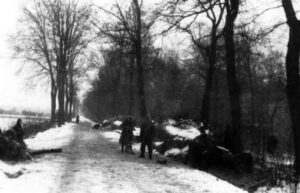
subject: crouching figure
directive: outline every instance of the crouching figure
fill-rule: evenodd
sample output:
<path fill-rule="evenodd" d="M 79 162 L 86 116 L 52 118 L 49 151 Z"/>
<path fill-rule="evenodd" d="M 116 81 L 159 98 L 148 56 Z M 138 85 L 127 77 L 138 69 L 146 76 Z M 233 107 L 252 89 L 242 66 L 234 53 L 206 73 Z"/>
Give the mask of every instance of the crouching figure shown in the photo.
<path fill-rule="evenodd" d="M 27 146 L 26 145 L 23 138 L 24 136 L 24 131 L 22 125 L 22 120 L 18 118 L 16 125 L 12 128 L 8 130 L 1 135 L 0 136 L 0 159 L 19 160 L 27 159 L 31 159 L 31 156 L 27 150 Z"/>

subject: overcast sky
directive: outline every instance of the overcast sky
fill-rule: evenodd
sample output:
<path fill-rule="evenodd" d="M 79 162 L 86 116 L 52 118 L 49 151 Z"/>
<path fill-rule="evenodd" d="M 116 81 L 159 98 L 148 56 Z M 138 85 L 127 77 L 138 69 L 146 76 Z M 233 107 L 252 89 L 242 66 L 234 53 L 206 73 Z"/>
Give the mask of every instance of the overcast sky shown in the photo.
<path fill-rule="evenodd" d="M 18 20 L 21 16 L 22 9 L 23 5 L 33 0 L 1 0 L 0 3 L 0 92 L 0 108 L 14 107 L 18 108 L 34 110 L 39 111 L 44 111 L 50 109 L 50 103 L 49 90 L 45 87 L 41 87 L 34 89 L 29 89 L 26 85 L 25 74 L 24 72 L 20 74 L 16 73 L 20 67 L 22 65 L 15 62 L 10 59 L 11 54 L 10 49 L 10 43 L 8 40 L 8 36 L 12 34 L 16 31 Z M 281 19 L 280 15 L 282 15 L 282 10 L 277 10 L 272 13 L 268 14 L 262 19 L 262 23 L 266 25 Z M 250 0 L 256 4 L 251 4 L 252 9 L 263 9 L 264 5 L 269 5 L 275 1 L 273 0 Z M 110 4 L 113 0 L 94 0 L 99 3 L 104 4 Z M 179 42 L 174 42 L 167 40 L 172 47 L 178 47 Z M 158 2 L 160 0 L 154 0 Z M 149 1 L 151 0 L 144 0 Z"/>
<path fill-rule="evenodd" d="M 27 0 L 10 0 L 8 1 L 0 1 L 0 92 L 1 90 L 0 99 L 0 107 L 14 107 L 29 108 L 33 110 L 46 110 L 49 106 L 48 95 L 45 91 L 45 89 L 33 90 L 27 90 L 25 84 L 24 75 L 20 75 L 16 74 L 17 70 L 20 68 L 20 64 L 13 62 L 10 58 L 11 54 L 10 49 L 10 44 L 8 36 L 12 34 L 15 30 L 17 26 L 17 22 L 21 15 L 22 7 Z"/>

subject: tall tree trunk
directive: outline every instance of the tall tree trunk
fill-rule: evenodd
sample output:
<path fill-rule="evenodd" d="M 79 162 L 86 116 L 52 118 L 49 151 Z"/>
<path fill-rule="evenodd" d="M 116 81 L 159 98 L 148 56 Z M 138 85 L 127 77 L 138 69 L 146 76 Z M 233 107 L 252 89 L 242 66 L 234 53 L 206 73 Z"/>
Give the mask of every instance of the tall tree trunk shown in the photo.
<path fill-rule="evenodd" d="M 129 115 L 133 116 L 134 102 L 135 104 L 134 97 L 134 65 L 135 59 L 134 61 L 134 57 L 131 53 L 130 58 L 130 63 L 129 80 L 129 101 L 128 106 L 129 104 L 128 113 Z"/>
<path fill-rule="evenodd" d="M 70 90 L 70 86 L 67 80 L 65 88 L 65 115 L 66 121 L 70 121 L 68 119 L 68 112 L 70 100 L 70 92 L 69 94 Z"/>
<path fill-rule="evenodd" d="M 66 71 L 65 62 L 63 61 L 61 61 L 59 66 L 58 69 L 58 76 L 57 80 L 58 90 L 58 125 L 60 126 L 64 124 L 65 122 L 65 93 L 66 75 Z"/>
<path fill-rule="evenodd" d="M 70 65 L 71 71 L 70 69 L 69 75 L 70 79 L 69 86 L 69 105 L 67 113 L 68 120 L 71 121 L 73 116 L 72 113 L 72 111 L 74 104 L 75 91 L 74 76 L 73 65 Z"/>
<path fill-rule="evenodd" d="M 55 122 L 56 120 L 56 102 L 57 90 L 56 86 L 52 83 L 51 88 L 51 122 Z"/>
<path fill-rule="evenodd" d="M 214 94 L 214 113 L 213 120 L 214 118 L 214 123 L 213 127 L 216 128 L 218 128 L 219 124 L 219 111 L 218 107 L 219 103 L 219 78 L 218 74 L 214 73 L 214 84 L 215 82 L 214 87 L 215 87 Z"/>
<path fill-rule="evenodd" d="M 69 107 L 68 111 L 69 109 L 68 114 L 68 118 L 70 122 L 72 119 L 72 114 L 74 106 L 74 101 L 73 103 L 74 99 L 73 101 L 74 97 L 75 96 L 71 96 L 69 106 Z"/>
<path fill-rule="evenodd" d="M 300 116 L 300 97 L 299 68 L 300 38 L 299 33 L 300 35 L 300 21 L 297 19 L 295 11 L 292 4 L 291 0 L 282 0 L 283 7 L 287 18 L 287 23 L 289 27 L 289 35 L 288 48 L 286 58 L 286 66 L 287 82 L 286 89 L 288 100 L 293 131 L 294 137 L 294 146 L 295 160 L 294 165 L 297 177 L 300 175 Z"/>
<path fill-rule="evenodd" d="M 226 17 L 226 21 L 224 29 L 224 33 L 226 56 L 227 77 L 229 93 L 231 110 L 231 124 L 232 130 L 231 134 L 232 140 L 232 145 L 231 150 L 235 153 L 239 153 L 242 149 L 241 134 L 241 115 L 240 94 L 240 90 L 239 85 L 237 80 L 236 69 L 235 47 L 234 42 L 234 23 L 239 11 L 239 6 L 240 0 L 226 0 L 226 9 L 227 13 Z"/>
<path fill-rule="evenodd" d="M 141 13 L 140 6 L 138 0 L 133 0 L 134 5 L 135 7 L 135 11 L 137 22 L 136 34 L 135 47 L 136 60 L 137 64 L 137 68 L 138 82 L 137 81 L 138 87 L 138 92 L 140 107 L 139 106 L 140 113 L 140 117 L 143 118 L 147 116 L 146 101 L 145 97 L 144 80 L 144 70 L 142 60 L 142 47 L 141 28 Z"/>
<path fill-rule="evenodd" d="M 120 64 L 117 64 L 116 69 L 117 67 L 116 72 L 116 74 L 114 88 L 113 103 L 113 116 L 117 116 L 118 112 L 118 109 L 117 109 L 119 105 L 118 106 L 119 98 L 119 93 L 120 77 Z"/>
<path fill-rule="evenodd" d="M 71 121 L 72 119 L 72 111 L 74 104 L 74 96 L 75 98 L 74 93 L 74 88 L 73 81 L 71 81 L 70 85 L 70 89 L 69 93 L 70 92 L 69 94 L 70 98 L 69 103 L 68 116 L 68 120 Z"/>
<path fill-rule="evenodd" d="M 120 98 L 119 95 L 119 91 L 121 76 L 121 66 L 123 63 L 123 43 L 121 42 L 120 46 L 120 50 L 119 63 L 115 64 L 117 65 L 116 68 L 116 74 L 114 94 L 113 107 L 113 116 L 117 116 L 120 109 L 118 109 L 119 105 L 118 104 Z"/>
<path fill-rule="evenodd" d="M 208 51 L 209 66 L 207 71 L 206 78 L 206 82 L 203 99 L 202 102 L 201 116 L 201 120 L 204 124 L 204 127 L 207 127 L 209 121 L 210 111 L 211 94 L 213 79 L 214 70 L 216 61 L 216 47 L 217 41 L 216 30 L 214 26 L 211 33 L 211 42 L 210 47 Z"/>
<path fill-rule="evenodd" d="M 247 73 L 250 89 L 250 95 L 251 93 L 250 100 L 250 114 L 251 126 L 250 124 L 252 136 L 251 142 L 252 141 L 251 147 L 251 151 L 255 152 L 254 151 L 254 147 L 258 145 L 254 142 L 257 137 L 254 133 L 257 133 L 255 126 L 255 104 L 255 100 L 256 96 L 255 96 L 254 79 L 254 73 L 252 72 L 251 63 L 251 48 L 250 43 L 246 42 L 245 41 L 246 51 L 246 67 Z"/>
<path fill-rule="evenodd" d="M 58 87 L 58 124 L 60 127 L 63 123 L 64 125 L 65 120 L 64 115 L 65 117 L 64 110 L 64 100 L 65 96 L 64 91 L 64 86 L 60 85 L 62 84 L 61 79 L 63 78 L 59 78 L 60 83 Z"/>

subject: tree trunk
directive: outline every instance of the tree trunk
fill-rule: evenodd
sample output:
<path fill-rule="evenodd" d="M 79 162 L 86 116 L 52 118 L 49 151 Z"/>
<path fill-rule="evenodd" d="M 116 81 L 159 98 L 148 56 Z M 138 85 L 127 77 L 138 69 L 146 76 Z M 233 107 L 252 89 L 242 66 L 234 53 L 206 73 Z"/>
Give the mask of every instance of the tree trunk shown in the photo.
<path fill-rule="evenodd" d="M 114 88 L 113 103 L 113 116 L 117 116 L 118 112 L 118 108 L 119 104 L 118 106 L 119 98 L 119 93 L 120 77 L 120 68 L 119 64 L 117 64 L 116 69 L 116 74 Z"/>
<path fill-rule="evenodd" d="M 138 82 L 137 81 L 138 89 L 138 93 L 140 106 L 139 111 L 140 109 L 140 117 L 143 118 L 147 116 L 146 101 L 145 97 L 144 80 L 144 72 L 142 60 L 142 47 L 141 28 L 141 13 L 140 6 L 138 2 L 138 0 L 133 0 L 134 5 L 135 7 L 135 11 L 137 22 L 136 34 L 135 47 L 135 51 L 137 64 L 137 68 Z"/>
<path fill-rule="evenodd" d="M 299 37 L 300 29 L 300 22 L 297 18 L 291 0 L 282 0 L 283 7 L 287 18 L 287 22 L 289 27 L 289 35 L 288 48 L 286 58 L 286 66 L 287 82 L 286 89 L 288 100 L 293 131 L 294 137 L 294 146 L 295 160 L 294 165 L 297 177 L 300 175 L 300 116 L 300 105 L 299 96 L 300 98 L 299 70 L 300 36 Z"/>
<path fill-rule="evenodd" d="M 69 115 L 67 116 L 69 121 L 71 121 L 73 116 L 72 112 L 74 107 L 74 100 L 75 94 L 76 90 L 75 92 L 74 78 L 74 74 L 72 73 L 74 73 L 71 69 L 70 74 L 70 78 L 69 93 L 69 105 L 67 113 Z M 73 64 L 72 67 L 73 69 Z"/>
<path fill-rule="evenodd" d="M 66 121 L 69 121 L 68 118 L 69 105 L 70 101 L 70 86 L 67 81 L 65 88 L 65 115 Z"/>
<path fill-rule="evenodd" d="M 117 116 L 118 114 L 119 109 L 117 108 L 119 107 L 118 103 L 120 98 L 119 95 L 119 91 L 121 76 L 121 66 L 123 63 L 123 45 L 121 41 L 120 50 L 119 63 L 116 64 L 116 74 L 114 94 L 113 107 L 113 116 Z"/>
<path fill-rule="evenodd" d="M 69 121 L 73 120 L 72 119 L 72 113 L 74 106 L 74 96 L 75 98 L 74 93 L 74 86 L 71 85 L 74 83 L 71 83 L 70 92 L 70 98 L 69 102 L 68 117 Z"/>
<path fill-rule="evenodd" d="M 255 134 L 257 133 L 255 126 L 255 119 L 256 121 L 255 114 L 256 114 L 255 109 L 255 100 L 256 96 L 254 84 L 254 73 L 251 71 L 253 71 L 251 67 L 251 48 L 250 43 L 247 42 L 246 45 L 246 55 L 247 59 L 246 60 L 246 67 L 248 78 L 250 89 L 251 98 L 250 99 L 250 116 L 251 126 L 250 124 L 251 130 L 251 137 L 252 137 L 251 141 L 252 141 L 250 150 L 254 152 L 254 146 L 256 146 L 259 145 L 254 142 L 257 137 Z"/>
<path fill-rule="evenodd" d="M 130 55 L 130 64 L 129 81 L 129 101 L 128 106 L 129 104 L 128 113 L 129 115 L 133 116 L 134 102 L 135 104 L 134 97 L 134 56 L 132 55 Z"/>
<path fill-rule="evenodd" d="M 240 90 L 239 85 L 237 80 L 236 69 L 235 47 L 234 44 L 234 23 L 238 13 L 239 7 L 239 0 L 226 0 L 226 11 L 227 9 L 226 21 L 224 29 L 225 48 L 226 52 L 225 57 L 226 58 L 227 76 L 228 85 L 231 111 L 231 121 L 232 133 L 231 131 L 232 137 L 232 145 L 231 150 L 235 153 L 242 152 L 241 131 L 241 117 L 240 94 Z"/>
<path fill-rule="evenodd" d="M 70 100 L 69 109 L 68 114 L 68 118 L 70 122 L 72 119 L 72 114 L 74 106 L 73 99 L 75 97 L 71 97 Z"/>
<path fill-rule="evenodd" d="M 52 84 L 51 89 L 51 122 L 55 122 L 56 120 L 56 113 L 55 115 L 56 111 L 56 102 L 57 90 L 56 86 Z"/>
<path fill-rule="evenodd" d="M 201 120 L 204 124 L 204 127 L 207 127 L 209 120 L 210 113 L 211 91 L 212 87 L 214 70 L 216 61 L 216 48 L 217 40 L 216 33 L 216 29 L 213 27 L 211 34 L 211 44 L 208 52 L 209 60 L 209 65 L 206 76 L 206 82 L 203 99 L 202 102 L 201 116 Z"/>
<path fill-rule="evenodd" d="M 65 64 L 61 63 L 61 65 L 59 65 L 58 76 L 58 83 L 57 81 L 58 87 L 58 125 L 60 126 L 64 124 L 65 122 L 65 81 L 66 83 L 65 78 L 66 73 Z"/>
<path fill-rule="evenodd" d="M 214 73 L 214 88 L 215 86 L 214 95 L 214 117 L 213 115 L 214 123 L 213 128 L 218 128 L 219 126 L 219 112 L 220 110 L 218 109 L 219 101 L 219 78 L 218 74 Z"/>

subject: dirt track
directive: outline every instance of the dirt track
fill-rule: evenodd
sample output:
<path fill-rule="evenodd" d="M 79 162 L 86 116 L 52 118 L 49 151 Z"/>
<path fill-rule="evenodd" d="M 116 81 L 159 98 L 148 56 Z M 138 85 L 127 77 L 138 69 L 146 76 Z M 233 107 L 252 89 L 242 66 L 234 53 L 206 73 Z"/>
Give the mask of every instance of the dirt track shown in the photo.
<path fill-rule="evenodd" d="M 141 193 L 175 193 L 212 192 L 210 189 L 211 184 L 204 185 L 211 182 L 209 178 L 216 180 L 212 175 L 207 179 L 198 179 L 193 182 L 189 175 L 185 175 L 186 170 L 191 170 L 180 164 L 172 163 L 166 166 L 155 163 L 155 159 L 151 160 L 138 158 L 138 155 L 121 154 L 119 144 L 111 141 L 103 137 L 103 132 L 89 130 L 92 126 L 88 123 L 82 123 L 79 125 L 75 126 L 73 140 L 60 156 L 63 156 L 66 161 L 63 164 L 64 171 L 60 177 L 59 184 L 57 192 L 85 192 L 132 193 L 138 192 Z M 223 192 L 220 188 L 218 192 Z M 199 171 L 194 171 L 198 173 Z"/>
<path fill-rule="evenodd" d="M 63 153 L 47 154 L 39 157 L 34 161 L 13 165 L 13 168 L 20 167 L 25 173 L 17 178 L 12 180 L 0 175 L 0 192 L 9 193 L 30 193 L 34 192 L 45 193 L 195 193 L 206 192 L 225 193 L 244 192 L 230 184 L 202 171 L 191 169 L 180 163 L 170 162 L 166 165 L 160 165 L 155 162 L 156 154 L 153 160 L 138 158 L 138 151 L 135 155 L 121 154 L 118 142 L 118 133 L 111 131 L 90 131 L 91 123 L 88 121 L 78 124 L 68 124 L 61 128 L 52 129 L 40 134 L 32 140 L 27 142 L 33 147 L 62 147 Z"/>

